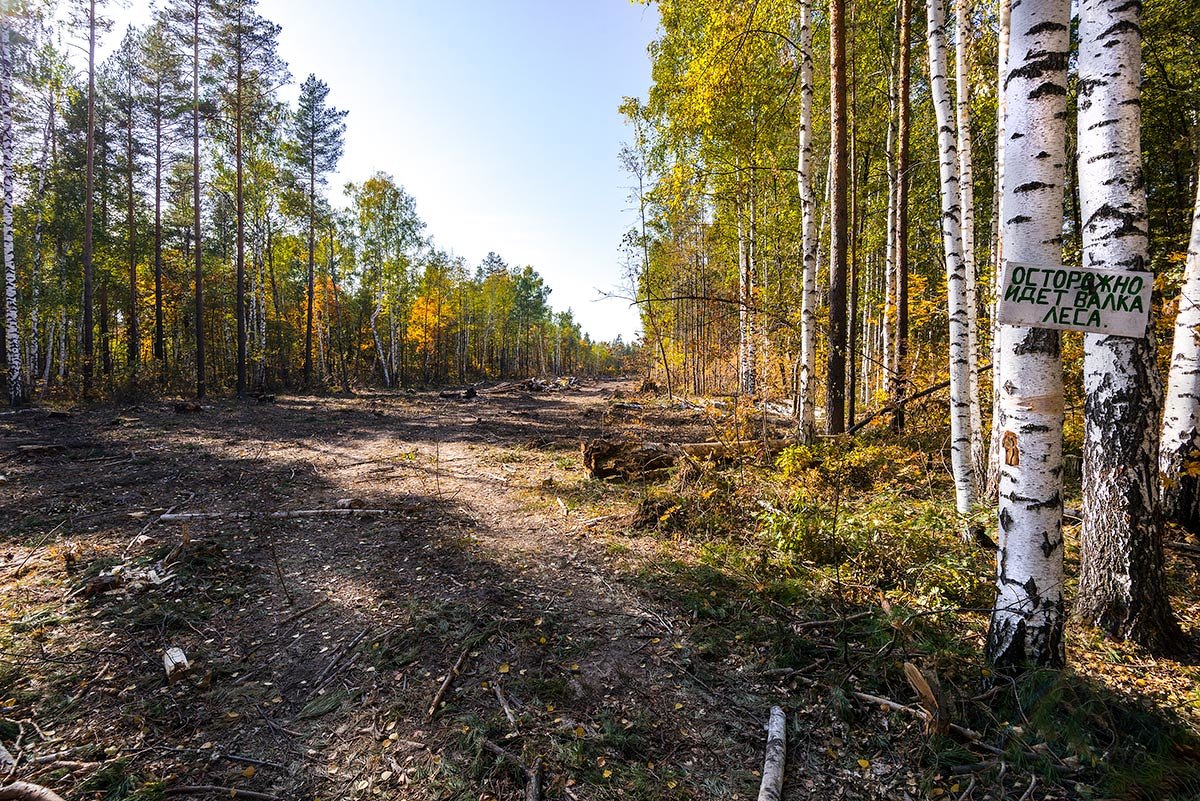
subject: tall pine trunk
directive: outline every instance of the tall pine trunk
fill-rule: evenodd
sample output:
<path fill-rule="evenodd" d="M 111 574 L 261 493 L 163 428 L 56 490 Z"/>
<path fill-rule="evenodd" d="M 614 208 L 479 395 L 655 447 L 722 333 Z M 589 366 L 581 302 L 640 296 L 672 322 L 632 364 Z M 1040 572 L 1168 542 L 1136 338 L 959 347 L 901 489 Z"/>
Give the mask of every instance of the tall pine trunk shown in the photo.
<path fill-rule="evenodd" d="M 1178 645 L 1181 636 L 1171 612 L 1164 578 L 1158 468 L 1158 431 L 1161 394 L 1151 318 L 1142 337 L 1084 334 L 1085 429 L 1083 463 L 1083 517 L 1080 546 L 1080 576 L 1075 609 L 1077 616 L 1118 639 L 1131 639 L 1156 649 Z M 1123 0 L 1083 0 L 1080 5 L 1079 51 L 1078 163 L 1084 266 L 1142 273 L 1147 281 L 1154 282 L 1149 271 L 1146 200 L 1140 148 L 1140 8 Z"/>
<path fill-rule="evenodd" d="M 998 668 L 1057 667 L 1065 663 L 1063 629 L 1062 438 L 1064 413 L 1060 337 L 1054 330 L 1003 325 L 1000 334 L 1000 401 L 998 407 L 1004 452 L 999 491 L 999 555 L 997 565 L 997 598 L 990 620 L 986 656 Z M 1005 259 L 1049 266 L 1061 264 L 1065 156 L 1066 76 L 1069 46 L 1070 0 L 1014 3 L 1011 12 L 1012 35 L 1008 71 L 1002 84 L 1007 111 L 1004 128 L 1007 139 L 1001 216 Z"/>
<path fill-rule="evenodd" d="M 1194 213 L 1183 285 L 1179 296 L 1161 442 L 1160 467 L 1162 473 L 1164 513 L 1194 533 L 1200 533 L 1200 177 L 1198 175 Z"/>
<path fill-rule="evenodd" d="M 138 316 L 137 249 L 136 219 L 135 215 L 134 170 L 135 147 L 134 128 L 134 104 L 132 87 L 131 86 L 126 126 L 126 212 L 129 295 L 127 313 L 127 354 L 132 381 L 136 381 L 139 364 L 140 350 L 140 334 Z"/>
<path fill-rule="evenodd" d="M 239 396 L 245 394 L 247 385 L 247 335 L 245 305 L 246 286 L 245 271 L 245 221 L 243 131 L 245 119 L 243 91 L 243 72 L 244 62 L 243 41 L 244 31 L 241 18 L 243 7 L 239 5 L 236 25 L 235 108 L 235 140 L 234 144 L 235 174 L 236 258 L 236 288 L 235 312 L 237 319 L 236 392 Z"/>
<path fill-rule="evenodd" d="M 839 434 L 845 431 L 845 384 L 847 332 L 847 138 L 846 77 L 846 40 L 844 0 L 830 0 L 829 11 L 830 37 L 831 182 L 830 193 L 831 215 L 829 303 L 829 353 L 827 361 L 826 406 L 826 434 Z"/>
<path fill-rule="evenodd" d="M 95 154 L 95 112 L 96 90 L 95 74 L 96 8 L 95 0 L 89 0 L 88 13 L 88 76 L 86 150 L 84 214 L 82 339 L 83 351 L 82 369 L 83 393 L 85 397 L 91 393 L 94 367 L 93 318 L 93 277 Z"/>
<path fill-rule="evenodd" d="M 899 54 L 897 88 L 897 124 L 896 169 L 897 182 L 895 204 L 896 224 L 894 264 L 896 291 L 896 330 L 890 396 L 895 408 L 894 425 L 897 430 L 903 429 L 904 419 L 903 407 L 897 403 L 906 394 L 908 375 L 909 316 L 908 244 L 908 198 L 910 183 L 909 166 L 910 110 L 911 18 L 911 0 L 899 0 Z"/>
<path fill-rule="evenodd" d="M 970 321 L 967 271 L 962 252 L 961 198 L 956 133 L 947 68 L 945 25 L 946 21 L 943 0 L 927 0 L 927 30 L 930 82 L 938 129 L 939 167 L 941 190 L 941 224 L 946 275 L 949 328 L 949 362 L 951 441 L 951 464 L 956 493 L 956 510 L 961 515 L 969 514 L 973 501 L 974 478 L 972 467 L 970 401 Z"/>
<path fill-rule="evenodd" d="M 199 75 L 201 4 L 200 0 L 193 0 L 193 64 L 192 129 L 193 149 L 193 225 L 194 267 L 194 314 L 196 361 L 196 397 L 203 400 L 206 393 L 203 311 L 201 215 L 200 133 L 199 118 Z"/>
<path fill-rule="evenodd" d="M 156 75 L 154 105 L 155 166 L 154 183 L 154 270 L 155 316 L 154 357 L 158 363 L 160 382 L 165 386 L 167 376 L 165 342 L 163 294 L 162 187 L 163 149 L 163 119 L 164 115 L 161 78 Z"/>

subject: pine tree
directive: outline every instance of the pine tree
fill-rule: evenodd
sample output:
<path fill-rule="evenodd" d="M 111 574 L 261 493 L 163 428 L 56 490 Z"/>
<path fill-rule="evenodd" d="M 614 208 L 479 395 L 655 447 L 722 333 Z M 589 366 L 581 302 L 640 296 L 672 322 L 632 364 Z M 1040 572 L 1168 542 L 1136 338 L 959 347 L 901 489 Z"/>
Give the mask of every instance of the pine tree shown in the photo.
<path fill-rule="evenodd" d="M 245 164 L 248 139 L 259 134 L 270 107 L 270 95 L 274 85 L 281 82 L 286 70 L 275 53 L 279 26 L 261 17 L 255 10 L 258 0 L 218 0 L 214 13 L 216 26 L 214 62 L 223 74 L 221 96 L 226 118 L 233 130 L 231 147 L 235 168 L 234 198 L 236 222 L 236 254 L 235 311 L 237 331 L 236 392 L 243 395 L 247 387 L 247 337 L 245 299 L 246 295 Z"/>
<path fill-rule="evenodd" d="M 293 120 L 293 140 L 291 144 L 291 159 L 300 172 L 305 185 L 305 212 L 307 220 L 307 242 L 308 252 L 305 350 L 303 379 L 306 386 L 311 385 L 314 298 L 315 290 L 315 237 L 318 209 L 317 189 L 325 184 L 327 174 L 335 169 L 342 154 L 346 112 L 327 105 L 329 87 L 311 73 L 301 86 L 298 104 Z"/>
<path fill-rule="evenodd" d="M 169 147 L 174 129 L 177 124 L 185 90 L 181 70 L 183 61 L 174 50 L 166 17 L 159 13 L 143 36 L 141 57 L 143 88 L 141 104 L 149 118 L 153 141 L 153 182 L 154 228 L 153 235 L 154 267 L 154 332 L 153 355 L 158 363 L 160 380 L 165 384 L 167 374 L 163 287 L 163 208 L 164 170 L 169 171 L 175 157 Z"/>
<path fill-rule="evenodd" d="M 829 0 L 830 46 L 830 115 L 831 137 L 830 162 L 831 177 L 830 196 L 831 213 L 829 302 L 829 351 L 826 374 L 826 434 L 839 434 L 845 430 L 845 395 L 847 328 L 847 179 L 846 41 L 845 0 Z"/>

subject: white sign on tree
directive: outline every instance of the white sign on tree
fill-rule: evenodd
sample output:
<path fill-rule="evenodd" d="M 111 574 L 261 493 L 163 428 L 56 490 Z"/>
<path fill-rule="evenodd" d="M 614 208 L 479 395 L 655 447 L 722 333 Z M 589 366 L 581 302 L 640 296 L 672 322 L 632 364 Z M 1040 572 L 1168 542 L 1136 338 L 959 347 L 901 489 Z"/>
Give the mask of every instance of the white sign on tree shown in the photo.
<path fill-rule="evenodd" d="M 1107 270 L 1057 265 L 1036 265 L 1006 261 L 1001 271 L 998 321 L 1003 324 L 1069 330 L 1142 338 L 1146 333 L 1153 283 L 1153 273 Z"/>

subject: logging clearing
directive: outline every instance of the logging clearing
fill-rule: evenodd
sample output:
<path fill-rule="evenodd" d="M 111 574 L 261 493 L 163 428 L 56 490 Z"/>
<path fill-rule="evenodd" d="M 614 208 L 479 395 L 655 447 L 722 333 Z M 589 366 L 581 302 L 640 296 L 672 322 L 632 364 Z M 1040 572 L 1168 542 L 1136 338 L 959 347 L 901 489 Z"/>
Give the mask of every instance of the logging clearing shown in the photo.
<path fill-rule="evenodd" d="M 465 389 L 362 393 L 358 397 L 278 396 L 272 404 L 220 399 L 182 416 L 172 402 L 27 413 L 0 418 L 0 520 L 1 687 L 0 745 L 9 750 L 10 798 L 81 798 L 162 796 L 274 798 L 436 798 L 468 789 L 476 797 L 547 799 L 778 797 L 881 798 L 989 781 L 1019 797 L 1037 776 L 1036 798 L 1053 798 L 1065 782 L 1107 782 L 1102 769 L 1041 767 L 1043 750 L 1070 757 L 1045 729 L 1016 739 L 995 715 L 1013 690 L 998 686 L 978 701 L 981 665 L 954 643 L 981 641 L 990 576 L 989 553 L 961 542 L 945 507 L 954 489 L 947 472 L 920 451 L 831 438 L 810 446 L 793 445 L 787 419 L 735 401 L 683 401 L 640 391 L 638 380 L 482 385 L 468 399 Z M 1121 645 L 1125 666 L 1114 674 L 1082 666 L 1078 681 L 1059 689 L 1134 726 L 1163 720 L 1120 699 L 1120 689 L 1144 673 L 1137 650 Z M 1142 695 L 1150 710 L 1186 692 L 1195 670 L 1158 661 L 1159 680 Z M 940 405 L 916 401 L 908 409 L 908 427 L 936 426 Z M 952 767 L 918 755 L 931 746 L 956 754 Z M 920 539 L 892 520 L 922 521 Z"/>

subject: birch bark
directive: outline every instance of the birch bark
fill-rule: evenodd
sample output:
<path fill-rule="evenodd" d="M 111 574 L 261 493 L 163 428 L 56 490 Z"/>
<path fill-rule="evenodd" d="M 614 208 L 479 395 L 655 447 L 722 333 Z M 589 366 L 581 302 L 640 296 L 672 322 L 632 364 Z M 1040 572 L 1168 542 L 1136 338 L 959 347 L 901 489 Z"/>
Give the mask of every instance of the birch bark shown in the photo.
<path fill-rule="evenodd" d="M 955 121 L 951 111 L 953 106 L 947 74 L 945 15 L 942 0 L 927 0 L 927 30 L 930 84 L 937 121 L 942 210 L 941 223 L 947 282 L 947 298 L 950 336 L 949 356 L 951 442 L 951 463 L 956 492 L 956 509 L 960 515 L 969 514 L 974 498 L 974 480 L 972 471 L 970 377 L 970 321 L 967 268 L 962 254 L 961 197 Z"/>
<path fill-rule="evenodd" d="M 972 145 L 970 125 L 971 92 L 969 74 L 969 60 L 972 31 L 968 0 L 956 0 L 955 10 L 956 34 L 955 67 L 960 220 L 962 255 L 965 273 L 968 337 L 968 382 L 967 401 L 969 405 L 970 445 L 972 476 L 976 492 L 981 491 L 984 483 L 986 458 L 983 442 L 981 401 L 979 391 L 979 366 L 977 269 L 974 237 L 975 215 Z"/>
<path fill-rule="evenodd" d="M 1064 664 L 1063 615 L 1062 458 L 1063 396 L 1060 338 L 1057 331 L 1004 325 L 1000 327 L 1000 394 L 998 408 L 1004 453 L 999 482 L 997 592 L 986 645 L 986 657 L 998 668 L 1057 667 Z M 1014 261 L 1044 264 L 1061 264 L 1065 159 L 1066 75 L 1069 47 L 1070 0 L 1012 3 L 1009 59 L 1002 87 L 1005 105 L 1005 169 L 1001 212 L 1004 256 Z"/>
<path fill-rule="evenodd" d="M 24 379 L 19 329 L 13 227 L 14 140 L 13 121 L 13 73 L 11 49 L 11 17 L 0 17 L 0 157 L 2 176 L 3 255 L 5 275 L 5 337 L 7 361 L 7 385 L 10 403 L 14 407 L 23 404 L 27 398 Z"/>
<path fill-rule="evenodd" d="M 1200 531 L 1200 176 L 1198 176 L 1196 200 L 1184 280 L 1179 297 L 1161 441 L 1160 467 L 1163 477 L 1164 513 L 1195 533 Z"/>
<path fill-rule="evenodd" d="M 1131 639 L 1158 650 L 1179 644 L 1181 636 L 1170 610 L 1164 577 L 1158 471 L 1158 430 L 1161 393 L 1151 319 L 1142 338 L 1089 334 L 1084 335 L 1085 424 L 1080 574 L 1075 613 L 1117 639 Z M 1149 271 L 1145 185 L 1141 165 L 1140 124 L 1140 6 L 1120 0 L 1083 0 L 1080 5 L 1079 51 L 1078 167 L 1084 267 L 1142 272 Z"/>
<path fill-rule="evenodd" d="M 812 171 L 812 115 L 813 81 L 811 0 L 800 0 L 800 23 L 799 40 L 801 117 L 800 121 L 798 177 L 802 219 L 801 359 L 799 386 L 799 417 L 802 436 L 806 441 L 815 436 L 816 294 L 818 236 Z"/>
<path fill-rule="evenodd" d="M 992 416 L 988 451 L 985 495 L 990 501 L 998 496 L 1000 459 L 999 392 L 1000 339 L 996 313 L 999 295 L 995 290 L 991 299 Z M 1003 90 L 998 93 L 996 154 L 993 205 L 993 279 L 997 278 L 1003 261 L 1003 238 L 1001 234 L 1000 213 L 1004 175 L 1005 134 L 1004 121 L 1006 110 Z M 998 67 L 998 84 L 1002 87 L 1006 75 L 1009 49 L 1011 0 L 999 0 L 998 41 L 997 59 Z"/>

